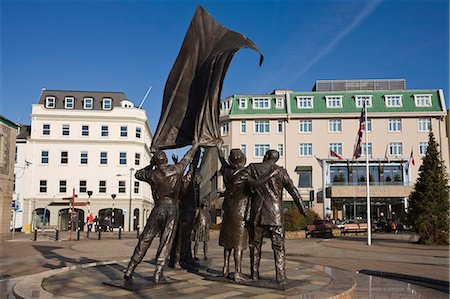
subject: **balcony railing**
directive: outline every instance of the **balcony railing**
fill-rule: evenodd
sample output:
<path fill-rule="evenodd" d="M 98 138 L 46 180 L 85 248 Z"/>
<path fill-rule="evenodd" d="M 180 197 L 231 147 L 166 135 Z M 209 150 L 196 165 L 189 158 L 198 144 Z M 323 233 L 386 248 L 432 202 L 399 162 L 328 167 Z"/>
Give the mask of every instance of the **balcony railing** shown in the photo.
<path fill-rule="evenodd" d="M 395 181 L 391 181 L 383 182 L 375 181 L 373 182 L 369 182 L 369 185 L 378 186 L 410 186 L 413 184 L 408 182 Z M 327 184 L 327 187 L 334 186 L 366 186 L 366 182 L 333 182 L 329 184 Z"/>

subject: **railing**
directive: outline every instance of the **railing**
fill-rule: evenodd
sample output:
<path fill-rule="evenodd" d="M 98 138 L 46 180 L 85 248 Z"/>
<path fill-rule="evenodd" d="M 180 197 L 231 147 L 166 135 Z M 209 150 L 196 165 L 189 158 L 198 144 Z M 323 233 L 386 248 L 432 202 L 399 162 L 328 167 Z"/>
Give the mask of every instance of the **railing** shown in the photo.
<path fill-rule="evenodd" d="M 369 185 L 378 186 L 412 186 L 412 183 L 406 182 L 392 181 L 388 181 L 390 182 L 369 182 Z M 327 187 L 336 186 L 366 186 L 366 182 L 334 182 L 327 184 Z"/>

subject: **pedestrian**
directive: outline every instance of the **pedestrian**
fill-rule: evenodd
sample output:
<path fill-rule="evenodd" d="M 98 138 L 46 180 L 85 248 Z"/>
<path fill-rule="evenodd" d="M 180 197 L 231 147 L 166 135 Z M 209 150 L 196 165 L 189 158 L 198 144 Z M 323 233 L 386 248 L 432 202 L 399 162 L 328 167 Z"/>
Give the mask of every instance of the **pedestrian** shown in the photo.
<path fill-rule="evenodd" d="M 197 255 L 199 243 L 203 243 L 204 260 L 207 260 L 208 242 L 210 238 L 209 233 L 209 227 L 211 223 L 211 216 L 208 209 L 208 205 L 204 202 L 202 202 L 200 208 L 197 210 L 194 222 L 194 228 L 192 234 L 192 241 L 194 241 L 194 259 L 199 260 Z"/>

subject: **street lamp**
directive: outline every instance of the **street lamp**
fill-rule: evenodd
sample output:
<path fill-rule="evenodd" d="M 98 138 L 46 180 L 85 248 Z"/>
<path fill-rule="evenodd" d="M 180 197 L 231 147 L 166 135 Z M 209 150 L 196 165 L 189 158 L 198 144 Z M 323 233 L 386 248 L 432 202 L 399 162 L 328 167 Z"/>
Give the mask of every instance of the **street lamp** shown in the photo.
<path fill-rule="evenodd" d="M 112 213 L 111 215 L 112 227 L 114 227 L 114 221 L 115 223 L 114 218 L 114 199 L 116 198 L 116 194 L 111 194 L 112 200 Z"/>
<path fill-rule="evenodd" d="M 90 197 L 92 196 L 93 192 L 94 191 L 89 191 L 91 190 L 87 191 L 88 197 L 88 217 L 90 214 Z"/>
<path fill-rule="evenodd" d="M 128 226 L 129 224 L 129 231 L 131 231 L 131 210 L 132 194 L 132 173 L 134 170 L 134 168 L 130 168 L 130 182 L 129 199 L 129 212 L 128 210 L 129 215 L 128 219 L 129 221 Z"/>

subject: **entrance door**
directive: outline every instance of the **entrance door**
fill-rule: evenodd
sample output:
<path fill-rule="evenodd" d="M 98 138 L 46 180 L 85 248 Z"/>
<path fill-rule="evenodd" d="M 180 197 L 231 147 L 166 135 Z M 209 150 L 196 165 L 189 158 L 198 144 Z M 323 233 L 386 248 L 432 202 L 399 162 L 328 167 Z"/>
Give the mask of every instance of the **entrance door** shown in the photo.
<path fill-rule="evenodd" d="M 137 207 L 135 210 L 134 208 L 133 223 L 133 230 L 137 230 L 138 229 L 139 221 L 139 210 Z"/>
<path fill-rule="evenodd" d="M 70 230 L 70 224 L 71 226 L 70 219 L 71 209 L 69 208 L 64 208 L 66 209 L 61 209 L 59 212 L 59 226 L 61 231 L 66 231 Z M 83 210 L 79 209 L 74 209 L 74 213 L 72 216 L 72 221 L 75 225 L 74 226 L 74 231 L 78 228 L 83 231 L 84 225 L 84 216 L 85 214 Z"/>

